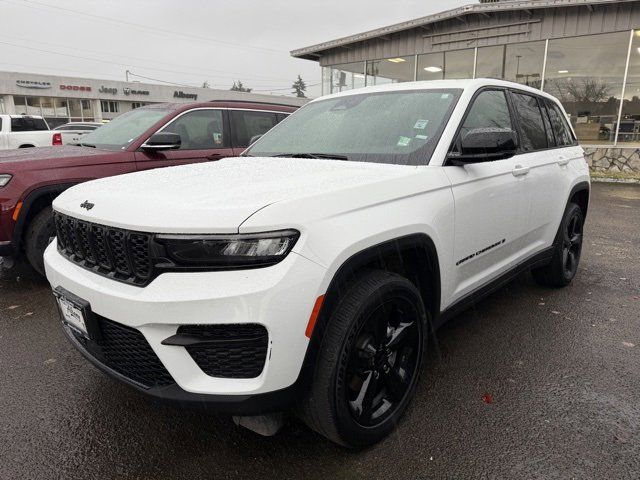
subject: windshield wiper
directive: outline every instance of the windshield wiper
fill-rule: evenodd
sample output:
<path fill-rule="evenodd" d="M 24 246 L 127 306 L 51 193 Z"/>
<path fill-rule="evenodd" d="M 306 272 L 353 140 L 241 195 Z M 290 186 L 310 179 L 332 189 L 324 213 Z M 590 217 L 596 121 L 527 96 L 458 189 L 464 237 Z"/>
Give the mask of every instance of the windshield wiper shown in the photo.
<path fill-rule="evenodd" d="M 283 154 L 272 155 L 275 157 L 290 158 L 299 158 L 322 159 L 348 160 L 348 157 L 343 155 L 335 154 L 311 153 L 287 153 Z"/>

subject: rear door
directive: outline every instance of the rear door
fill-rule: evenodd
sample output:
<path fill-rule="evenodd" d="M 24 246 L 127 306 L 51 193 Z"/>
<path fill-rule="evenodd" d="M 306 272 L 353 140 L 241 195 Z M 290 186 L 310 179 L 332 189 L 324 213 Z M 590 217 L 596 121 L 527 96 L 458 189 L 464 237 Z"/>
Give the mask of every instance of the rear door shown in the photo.
<path fill-rule="evenodd" d="M 174 150 L 169 150 L 158 152 L 146 152 L 142 150 L 136 153 L 137 169 L 142 170 L 152 168 L 218 160 L 222 158 L 234 156 L 230 138 L 225 109 L 199 108 L 183 112 L 158 131 L 178 134 L 181 138 L 181 148 Z"/>
<path fill-rule="evenodd" d="M 457 166 L 446 163 L 445 171 L 451 182 L 455 205 L 455 215 L 454 262 L 455 266 L 453 296 L 454 301 L 480 287 L 517 263 L 521 255 L 519 246 L 524 229 L 524 216 L 527 206 L 527 197 L 519 157 Z M 504 89 L 491 87 L 480 91 L 472 101 L 458 134 L 452 146 L 452 150 L 459 148 L 459 140 L 470 130 L 478 128 L 501 128 L 516 129 L 509 105 L 508 92 Z"/>
<path fill-rule="evenodd" d="M 529 169 L 526 181 L 527 193 L 527 209 L 525 215 L 525 234 L 522 239 L 524 254 L 529 256 L 550 245 L 558 227 L 556 222 L 557 212 L 563 210 L 563 206 L 566 201 L 566 189 L 559 163 L 565 154 L 564 148 L 557 148 L 557 142 L 547 110 L 544 98 L 520 91 L 512 90 L 511 95 L 517 116 L 520 132 L 522 154 L 519 157 L 520 164 Z"/>
<path fill-rule="evenodd" d="M 251 138 L 265 133 L 275 126 L 280 120 L 275 112 L 252 110 L 238 110 L 230 109 L 229 114 L 231 129 L 231 138 L 233 150 L 235 155 L 239 155 L 249 146 Z"/>

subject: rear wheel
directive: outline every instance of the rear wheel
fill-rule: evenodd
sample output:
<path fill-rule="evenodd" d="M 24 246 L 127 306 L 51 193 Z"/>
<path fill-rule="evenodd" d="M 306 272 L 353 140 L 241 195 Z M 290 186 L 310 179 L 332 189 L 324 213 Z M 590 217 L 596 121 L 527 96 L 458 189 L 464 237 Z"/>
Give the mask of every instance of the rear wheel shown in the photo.
<path fill-rule="evenodd" d="M 563 287 L 571 283 L 577 272 L 582 249 L 584 217 L 582 211 L 578 205 L 571 203 L 566 210 L 558 233 L 556 237 L 555 248 L 553 256 L 551 261 L 548 265 L 532 270 L 533 275 L 535 280 L 542 285 L 553 287 Z"/>
<path fill-rule="evenodd" d="M 412 283 L 398 275 L 382 271 L 374 271 L 364 275 L 348 290 L 331 315 L 322 344 L 311 390 L 302 407 L 302 419 L 313 429 L 335 442 L 353 448 L 365 447 L 379 441 L 392 431 L 414 394 L 425 349 L 427 314 L 418 291 Z"/>
<path fill-rule="evenodd" d="M 32 220 L 27 229 L 25 243 L 25 251 L 27 259 L 36 272 L 43 276 L 45 275 L 43 253 L 56 234 L 52 210 L 52 206 L 47 206 L 40 211 Z"/>

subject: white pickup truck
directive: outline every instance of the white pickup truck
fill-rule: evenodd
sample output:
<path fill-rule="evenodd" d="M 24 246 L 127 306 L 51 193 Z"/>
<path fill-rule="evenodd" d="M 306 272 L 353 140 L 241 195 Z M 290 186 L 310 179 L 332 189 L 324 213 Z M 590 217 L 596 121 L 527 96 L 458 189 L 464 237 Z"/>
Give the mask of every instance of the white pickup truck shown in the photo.
<path fill-rule="evenodd" d="M 0 115 L 0 150 L 20 148 L 52 146 L 53 145 L 62 145 L 62 133 L 51 131 L 44 118 L 38 116 L 16 115 Z"/>

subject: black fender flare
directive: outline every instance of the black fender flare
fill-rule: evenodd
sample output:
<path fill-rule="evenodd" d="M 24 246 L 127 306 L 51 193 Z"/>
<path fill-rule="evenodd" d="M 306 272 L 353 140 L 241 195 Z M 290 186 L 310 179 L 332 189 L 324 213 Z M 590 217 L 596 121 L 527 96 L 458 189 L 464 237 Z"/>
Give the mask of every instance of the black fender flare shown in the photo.
<path fill-rule="evenodd" d="M 34 204 L 39 200 L 45 196 L 56 196 L 58 195 L 67 189 L 77 184 L 77 183 L 70 183 L 50 185 L 37 188 L 29 193 L 22 201 L 23 203 L 14 227 L 12 238 L 12 242 L 16 255 L 20 252 L 27 224 L 27 220 Z"/>

